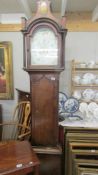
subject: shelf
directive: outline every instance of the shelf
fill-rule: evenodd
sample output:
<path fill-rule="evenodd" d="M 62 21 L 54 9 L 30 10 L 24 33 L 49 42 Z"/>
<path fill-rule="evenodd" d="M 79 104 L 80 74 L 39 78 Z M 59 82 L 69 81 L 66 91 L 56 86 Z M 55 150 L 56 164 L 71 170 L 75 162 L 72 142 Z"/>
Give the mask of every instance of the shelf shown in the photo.
<path fill-rule="evenodd" d="M 83 68 L 75 67 L 76 72 L 77 70 L 80 71 L 98 71 L 98 67 L 90 68 Z"/>
<path fill-rule="evenodd" d="M 93 99 L 88 101 L 89 100 L 81 99 L 80 98 L 79 102 L 84 102 L 89 103 L 94 102 L 98 104 L 98 101 L 94 100 Z"/>
<path fill-rule="evenodd" d="M 87 89 L 93 89 L 94 92 L 96 97 L 97 94 L 98 96 L 98 86 L 97 82 L 98 78 L 98 63 L 96 63 L 95 67 L 91 68 L 87 67 L 79 67 L 79 65 L 84 64 L 83 66 L 87 63 L 83 62 L 78 62 L 74 60 L 72 60 L 72 81 L 71 83 L 72 87 L 72 91 L 71 89 L 72 94 L 76 99 L 77 96 L 78 99 L 78 96 L 75 95 L 77 94 L 73 92 L 78 91 L 79 91 L 82 96 L 83 91 L 85 91 Z M 82 101 L 89 103 L 86 100 L 81 98 L 80 102 L 81 101 L 84 102 Z M 92 98 L 89 102 L 95 102 L 97 101 L 93 99 Z M 82 83 L 82 79 L 84 83 L 83 85 Z M 91 77 L 91 79 L 88 78 Z M 87 84 L 85 83 L 88 82 Z M 87 77 L 86 75 L 87 73 Z M 93 75 L 95 76 L 92 76 Z M 97 102 L 98 104 L 98 101 Z"/>
<path fill-rule="evenodd" d="M 77 88 L 81 87 L 80 88 L 82 87 L 83 88 L 87 87 L 92 88 L 98 88 L 98 85 L 79 85 L 73 84 L 74 87 L 79 87 Z"/>

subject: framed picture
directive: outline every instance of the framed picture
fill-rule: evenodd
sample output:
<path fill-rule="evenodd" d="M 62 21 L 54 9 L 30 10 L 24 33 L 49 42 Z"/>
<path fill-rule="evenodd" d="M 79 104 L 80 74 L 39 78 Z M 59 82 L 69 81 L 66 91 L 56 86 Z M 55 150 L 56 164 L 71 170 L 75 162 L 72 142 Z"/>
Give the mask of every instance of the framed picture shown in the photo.
<path fill-rule="evenodd" d="M 69 167 L 68 171 L 69 171 L 71 175 L 73 171 L 75 175 L 80 175 L 80 174 L 75 172 L 76 170 L 76 160 L 77 162 L 81 160 L 81 164 L 83 164 L 84 166 L 86 160 L 86 165 L 89 166 L 89 163 L 92 167 L 93 163 L 94 165 L 95 167 L 96 163 L 94 164 L 94 159 L 95 161 L 96 159 L 98 163 L 98 143 L 94 142 L 96 143 L 93 143 L 85 142 L 85 140 L 80 140 L 78 143 L 78 141 L 76 142 L 74 141 L 66 143 L 68 144 L 68 148 L 70 149 L 67 149 L 67 160 Z M 91 162 L 88 161 L 90 160 Z M 97 165 L 98 167 L 98 164 Z"/>
<path fill-rule="evenodd" d="M 12 63 L 12 43 L 8 41 L 3 41 L 5 42 L 0 42 L 0 99 L 5 99 L 5 100 L 9 99 L 13 99 L 14 94 L 13 91 L 13 78 Z"/>
<path fill-rule="evenodd" d="M 92 159 L 75 159 L 73 162 L 73 170 L 75 175 L 98 175 L 98 160 Z"/>
<path fill-rule="evenodd" d="M 98 175 L 98 169 L 92 168 L 79 168 L 78 171 L 78 175 Z"/>

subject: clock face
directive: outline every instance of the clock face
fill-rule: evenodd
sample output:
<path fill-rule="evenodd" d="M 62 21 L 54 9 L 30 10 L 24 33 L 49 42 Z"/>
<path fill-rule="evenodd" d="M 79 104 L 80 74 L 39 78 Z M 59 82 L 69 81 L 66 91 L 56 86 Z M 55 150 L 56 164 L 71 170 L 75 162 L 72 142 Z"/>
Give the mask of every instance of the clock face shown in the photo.
<path fill-rule="evenodd" d="M 53 30 L 47 27 L 42 27 L 44 28 L 37 29 L 32 38 L 31 39 L 31 65 L 57 65 L 58 63 L 58 40 L 56 35 L 55 34 Z"/>

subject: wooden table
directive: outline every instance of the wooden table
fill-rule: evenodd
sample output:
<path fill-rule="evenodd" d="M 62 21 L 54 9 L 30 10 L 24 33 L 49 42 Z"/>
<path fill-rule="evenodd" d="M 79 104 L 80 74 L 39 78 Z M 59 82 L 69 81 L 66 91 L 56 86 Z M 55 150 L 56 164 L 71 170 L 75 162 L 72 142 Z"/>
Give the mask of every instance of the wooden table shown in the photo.
<path fill-rule="evenodd" d="M 0 175 L 25 175 L 32 172 L 32 175 L 34 172 L 34 175 L 39 175 L 39 164 L 40 164 L 38 159 L 35 153 L 32 148 L 32 147 L 28 141 L 12 141 L 10 142 L 1 142 L 0 145 Z"/>

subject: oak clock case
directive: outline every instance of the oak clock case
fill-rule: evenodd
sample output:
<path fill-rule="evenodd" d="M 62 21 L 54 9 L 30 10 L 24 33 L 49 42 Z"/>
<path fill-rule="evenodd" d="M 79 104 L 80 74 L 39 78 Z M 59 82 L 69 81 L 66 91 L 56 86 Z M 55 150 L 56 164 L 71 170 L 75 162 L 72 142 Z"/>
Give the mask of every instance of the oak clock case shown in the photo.
<path fill-rule="evenodd" d="M 57 22 L 50 18 L 46 17 L 38 18 L 33 19 L 24 22 L 25 26 L 23 31 L 24 41 L 24 70 L 25 70 L 29 73 L 30 77 L 30 89 L 31 101 L 32 129 L 32 133 L 31 140 L 33 145 L 50 146 L 57 146 L 59 141 L 58 140 L 58 128 L 59 130 L 58 123 L 58 108 L 59 76 L 61 71 L 64 70 L 64 65 L 65 65 L 64 61 L 65 57 L 65 38 L 67 31 L 67 30 L 62 27 Z"/>

